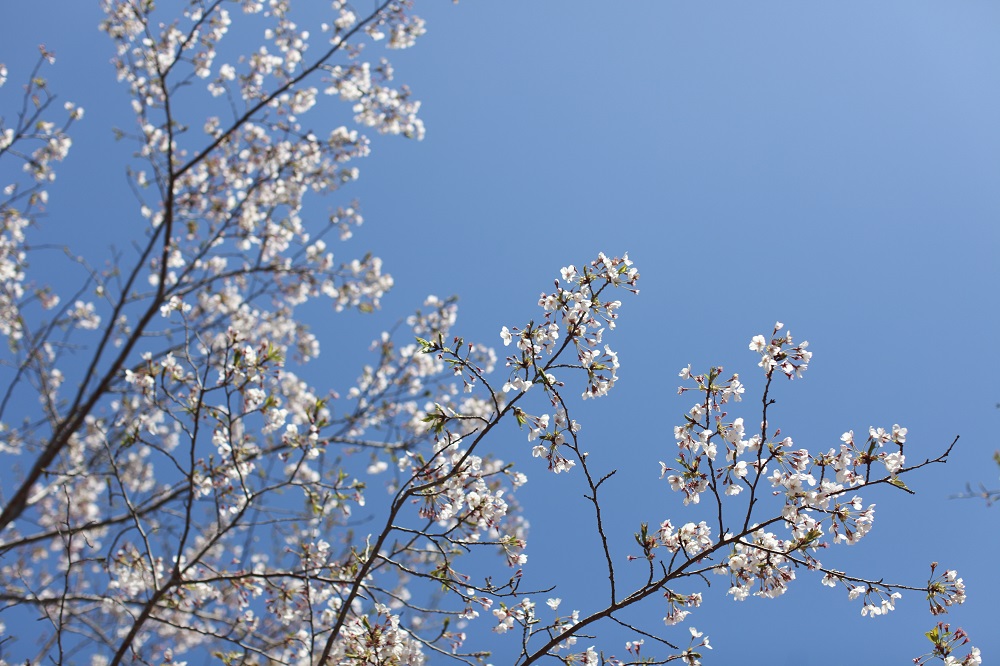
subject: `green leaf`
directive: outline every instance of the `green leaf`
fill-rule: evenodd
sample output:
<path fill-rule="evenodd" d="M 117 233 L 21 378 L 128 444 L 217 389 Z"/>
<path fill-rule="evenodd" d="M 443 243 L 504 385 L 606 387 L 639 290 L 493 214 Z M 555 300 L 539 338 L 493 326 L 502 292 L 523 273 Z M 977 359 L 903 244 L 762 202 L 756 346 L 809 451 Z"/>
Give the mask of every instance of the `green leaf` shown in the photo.
<path fill-rule="evenodd" d="M 897 478 L 893 478 L 889 480 L 889 483 L 908 492 L 912 492 L 901 479 Z"/>

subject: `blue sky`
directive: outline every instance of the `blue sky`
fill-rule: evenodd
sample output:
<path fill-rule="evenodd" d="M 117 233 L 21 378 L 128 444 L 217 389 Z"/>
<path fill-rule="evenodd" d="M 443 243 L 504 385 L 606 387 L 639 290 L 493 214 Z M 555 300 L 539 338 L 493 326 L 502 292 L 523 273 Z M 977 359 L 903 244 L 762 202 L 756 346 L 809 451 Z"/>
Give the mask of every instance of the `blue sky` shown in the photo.
<path fill-rule="evenodd" d="M 341 254 L 372 252 L 382 257 L 398 284 L 374 319 L 314 314 L 327 360 L 414 309 L 427 293 L 461 297 L 460 333 L 499 346 L 498 330 L 537 316 L 536 299 L 564 265 L 628 251 L 643 275 L 640 297 L 626 299 L 618 329 L 608 340 L 621 355 L 620 383 L 609 397 L 578 409 L 594 467 L 621 470 L 608 502 L 622 559 L 640 522 L 686 522 L 688 513 L 659 477 L 658 461 L 674 458 L 672 430 L 690 404 L 676 393 L 678 368 L 721 364 L 743 376 L 751 396 L 760 383 L 748 340 L 781 320 L 816 353 L 804 381 L 779 385 L 774 422 L 807 449 L 834 447 L 842 431 L 896 423 L 909 427 L 908 458 L 934 456 L 961 435 L 951 463 L 918 473 L 907 482 L 918 494 L 868 492 L 864 500 L 878 504 L 874 530 L 859 545 L 826 554 L 825 565 L 920 584 L 932 559 L 959 570 L 969 588 L 969 602 L 948 619 L 968 629 L 988 660 L 1000 652 L 994 605 L 1000 586 L 995 567 L 1000 509 L 948 498 L 970 481 L 1000 487 L 991 453 L 998 448 L 998 308 L 1000 229 L 1000 5 L 993 2 L 660 2 L 470 1 L 417 3 L 429 30 L 414 49 L 392 55 L 398 77 L 422 100 L 427 137 L 422 143 L 377 138 L 358 183 L 343 194 L 361 199 L 366 224 Z M 95 29 L 101 14 L 92 3 L 38 1 L 5 6 L 0 55 L 11 71 L 3 108 L 43 41 L 60 57 L 50 76 L 54 90 L 88 110 L 54 192 L 44 233 L 100 257 L 136 223 L 119 158 L 129 151 L 112 143 L 108 126 L 132 121 L 110 66 L 110 42 Z M 922 597 L 910 593 L 887 619 L 860 618 L 860 604 L 803 573 L 783 599 L 733 603 L 718 578 L 692 622 L 713 638 L 712 663 L 840 664 L 906 662 L 929 646 L 920 634 L 934 625 Z M 592 609 L 601 591 L 587 574 L 597 552 L 579 479 L 549 477 L 529 453 L 523 434 L 510 430 L 494 446 L 504 457 L 520 457 L 531 480 L 522 496 L 534 529 L 527 575 L 538 584 L 557 578 L 564 608 Z M 602 646 L 621 653 L 618 637 Z"/>

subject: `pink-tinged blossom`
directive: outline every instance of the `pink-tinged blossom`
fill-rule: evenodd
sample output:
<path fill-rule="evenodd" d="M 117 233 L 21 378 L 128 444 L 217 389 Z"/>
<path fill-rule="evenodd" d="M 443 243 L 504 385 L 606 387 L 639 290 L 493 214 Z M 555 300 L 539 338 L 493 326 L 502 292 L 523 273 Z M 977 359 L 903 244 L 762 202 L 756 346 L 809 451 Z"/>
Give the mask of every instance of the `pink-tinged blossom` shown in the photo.
<path fill-rule="evenodd" d="M 937 567 L 936 561 L 931 567 L 932 578 L 929 582 L 927 596 L 932 614 L 939 615 L 948 612 L 948 608 L 954 605 L 960 605 L 966 601 L 966 593 L 963 579 L 959 577 L 956 570 L 947 570 L 935 579 L 933 575 Z"/>
<path fill-rule="evenodd" d="M 905 456 L 899 452 L 891 453 L 884 454 L 883 461 L 889 473 L 894 476 L 899 473 L 905 463 Z"/>
<path fill-rule="evenodd" d="M 100 327 L 101 318 L 96 312 L 93 303 L 80 301 L 78 299 L 68 314 L 74 320 L 76 327 L 87 330 L 95 330 Z"/>
<path fill-rule="evenodd" d="M 900 427 L 898 424 L 894 424 L 892 428 L 891 441 L 901 445 L 905 443 L 907 431 L 907 428 Z"/>

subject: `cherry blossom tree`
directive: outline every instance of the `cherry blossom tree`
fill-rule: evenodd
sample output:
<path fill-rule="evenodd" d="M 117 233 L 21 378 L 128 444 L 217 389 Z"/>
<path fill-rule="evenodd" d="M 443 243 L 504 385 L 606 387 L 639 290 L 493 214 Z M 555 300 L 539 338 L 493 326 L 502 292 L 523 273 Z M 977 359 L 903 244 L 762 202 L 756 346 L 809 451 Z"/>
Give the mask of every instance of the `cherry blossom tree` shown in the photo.
<path fill-rule="evenodd" d="M 565 266 L 528 323 L 502 327 L 503 365 L 492 348 L 456 336 L 456 302 L 430 297 L 404 323 L 380 336 L 351 386 L 310 386 L 299 375 L 319 355 L 319 342 L 300 316 L 308 302 L 328 300 L 334 311 L 373 312 L 393 282 L 376 256 L 336 261 L 329 247 L 362 222 L 357 203 L 341 201 L 319 221 L 320 195 L 334 195 L 358 176 L 354 162 L 370 152 L 366 131 L 422 139 L 419 105 L 379 50 L 409 48 L 425 29 L 408 0 L 387 0 L 364 8 L 336 0 L 325 25 L 299 27 L 287 0 L 101 0 L 118 77 L 131 96 L 136 125 L 118 134 L 136 148 L 126 171 L 135 195 L 134 245 L 102 270 L 80 260 L 88 279 L 68 292 L 48 283 L 38 256 L 49 230 L 40 220 L 84 109 L 57 103 L 44 78 L 55 57 L 43 48 L 34 69 L 0 66 L 0 85 L 21 76 L 26 83 L 0 124 L 0 158 L 10 176 L 0 204 L 0 329 L 7 340 L 0 414 L 0 597 L 0 663 L 179 663 L 208 656 L 225 664 L 422 664 L 426 659 L 485 662 L 491 646 L 474 644 L 469 628 L 478 623 L 515 648 L 517 665 L 557 659 L 569 664 L 700 663 L 710 645 L 702 606 L 709 577 L 728 581 L 731 598 L 778 597 L 802 575 L 842 590 L 869 616 L 886 615 L 904 590 L 925 594 L 934 616 L 966 599 L 958 573 L 931 563 L 928 582 L 892 582 L 826 567 L 818 557 L 825 549 L 857 543 L 874 525 L 869 492 L 906 492 L 905 474 L 946 460 L 954 441 L 936 458 L 913 462 L 905 455 L 907 429 L 896 425 L 845 433 L 837 447 L 813 451 L 798 446 L 772 422 L 777 385 L 805 374 L 812 353 L 780 324 L 749 342 L 766 382 L 759 400 L 742 416 L 745 388 L 737 375 L 683 368 L 681 393 L 695 399 L 674 430 L 676 456 L 654 471 L 688 508 L 709 506 L 711 519 L 696 522 L 665 514 L 660 525 L 637 524 L 634 544 L 612 544 L 602 515 L 602 492 L 615 472 L 590 465 L 577 411 L 614 389 L 619 361 L 604 337 L 614 330 L 623 298 L 638 293 L 639 272 L 626 255 Z M 515 498 L 528 473 L 582 475 L 592 542 L 602 555 L 605 593 L 591 608 L 564 610 L 554 592 L 522 589 L 528 512 Z M 927 635 L 934 647 L 918 663 L 980 664 L 964 633 L 942 623 Z M 500 424 L 518 423 L 539 466 L 521 471 L 494 454 Z M 321 130 L 317 109 L 337 101 L 349 104 L 354 125 Z M 661 620 L 644 627 L 622 619 L 622 611 L 641 604 Z M 598 645 L 604 627 L 625 628 L 634 638 L 623 645 Z M 242 53 L 230 36 L 238 30 L 263 38 Z M 350 518 L 368 500 L 376 522 L 356 526 Z M 624 570 L 642 582 L 627 586 Z"/>

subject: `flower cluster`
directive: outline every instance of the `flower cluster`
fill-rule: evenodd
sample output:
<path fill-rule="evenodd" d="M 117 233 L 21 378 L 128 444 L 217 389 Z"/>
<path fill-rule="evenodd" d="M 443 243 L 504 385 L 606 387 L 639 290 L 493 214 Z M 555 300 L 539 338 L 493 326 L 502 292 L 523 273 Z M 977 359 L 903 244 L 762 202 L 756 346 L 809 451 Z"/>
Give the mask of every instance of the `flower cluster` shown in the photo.
<path fill-rule="evenodd" d="M 689 364 L 678 375 L 691 384 L 679 387 L 679 395 L 693 393 L 700 397 L 684 416 L 684 423 L 673 429 L 678 453 L 673 465 L 661 462 L 661 474 L 672 490 L 682 494 L 684 505 L 697 504 L 706 496 L 717 504 L 719 525 L 689 522 L 677 529 L 669 519 L 652 535 L 644 523 L 636 538 L 646 560 L 653 562 L 656 548 L 666 547 L 674 563 L 681 555 L 686 562 L 679 570 L 694 566 L 731 578 L 729 594 L 739 601 L 751 595 L 774 598 L 784 593 L 800 568 L 821 571 L 824 586 L 844 585 L 850 599 L 862 599 L 862 615 L 877 617 L 893 610 L 902 590 L 925 590 L 934 615 L 966 599 L 963 582 L 952 570 L 931 579 L 924 588 L 866 580 L 823 567 L 816 553 L 834 544 L 855 544 L 872 529 L 876 506 L 864 504 L 857 491 L 881 482 L 908 491 L 900 476 L 909 470 L 904 452 L 908 429 L 895 424 L 890 428 L 870 426 L 866 440 L 857 442 L 853 430 L 842 435 L 840 445 L 817 454 L 795 445 L 793 440 L 768 424 L 771 380 L 779 372 L 791 379 L 802 376 L 811 358 L 807 342 L 796 343 L 780 322 L 775 324 L 770 341 L 762 335 L 754 336 L 748 348 L 758 353 L 766 382 L 760 431 L 749 433 L 744 417 L 729 416 L 730 403 L 740 403 L 746 388 L 737 374 L 725 375 L 721 367 L 714 367 L 704 374 L 693 373 Z M 668 625 L 686 619 L 682 598 L 668 592 Z M 778 501 L 775 513 L 763 520 L 756 518 L 767 489 Z M 742 530 L 723 529 L 730 511 L 735 511 Z M 768 526 L 783 525 L 788 533 L 781 536 Z M 946 454 L 917 466 L 944 461 Z M 667 572 L 663 584 L 675 577 Z"/>
<path fill-rule="evenodd" d="M 668 627 L 684 621 L 691 612 L 687 610 L 683 610 L 683 607 L 687 607 L 692 608 L 701 606 L 702 600 L 702 593 L 696 593 L 685 595 L 668 590 L 663 595 L 667 599 L 668 611 L 663 620 Z"/>
<path fill-rule="evenodd" d="M 506 357 L 506 366 L 511 369 L 502 390 L 508 404 L 514 406 L 535 384 L 541 386 L 555 412 L 533 415 L 516 406 L 512 410 L 520 425 L 529 427 L 528 441 L 533 442 L 532 455 L 546 460 L 548 469 L 555 473 L 567 472 L 578 463 L 573 459 L 585 455 L 575 447 L 580 424 L 570 418 L 560 389 L 566 384 L 553 373 L 554 368 L 569 368 L 585 373 L 587 381 L 583 399 L 605 396 L 617 381 L 618 355 L 603 340 L 604 329 L 614 329 L 621 302 L 601 299 L 602 293 L 609 288 L 624 288 L 636 294 L 639 274 L 627 256 L 611 258 L 602 253 L 581 272 L 574 266 L 564 267 L 555 283 L 556 291 L 541 295 L 539 302 L 545 313 L 541 323 L 530 322 L 525 328 L 503 326 L 499 334 L 504 346 L 514 345 L 519 353 Z M 561 357 L 575 351 L 576 362 L 565 362 Z"/>
<path fill-rule="evenodd" d="M 354 664 L 376 666 L 421 666 L 425 661 L 421 643 L 400 625 L 400 617 L 392 612 L 387 605 L 375 605 L 373 617 L 361 616 L 345 624 L 343 631 L 344 640 L 335 656 L 338 660 L 349 660 Z"/>
<path fill-rule="evenodd" d="M 639 274 L 627 256 L 610 258 L 602 253 L 580 272 L 573 264 L 560 270 L 562 281 L 556 280 L 556 291 L 540 296 L 539 304 L 545 313 L 542 323 L 531 323 L 525 328 L 501 328 L 501 337 L 506 347 L 515 340 L 520 354 L 507 357 L 506 364 L 511 369 L 511 377 L 504 387 L 505 392 L 525 392 L 535 383 L 542 382 L 548 392 L 561 385 L 549 370 L 555 363 L 541 363 L 546 356 L 557 357 L 572 343 L 578 364 L 570 366 L 583 370 L 587 376 L 587 388 L 582 397 L 591 398 L 605 396 L 616 383 L 619 364 L 617 354 L 607 345 L 602 345 L 604 328 L 614 329 L 621 300 L 601 300 L 601 294 L 608 288 L 625 288 L 635 293 Z"/>
<path fill-rule="evenodd" d="M 532 449 L 532 456 L 545 459 L 548 464 L 548 469 L 554 473 L 567 472 L 575 466 L 575 461 L 566 457 L 567 435 L 571 438 L 580 431 L 580 424 L 569 418 L 564 408 L 560 408 L 552 417 L 552 425 L 550 430 L 550 417 L 547 413 L 539 416 L 530 416 L 522 412 L 516 414 L 519 421 L 527 422 L 529 426 L 528 442 L 540 440 Z"/>
<path fill-rule="evenodd" d="M 665 547 L 670 553 L 682 552 L 687 557 L 692 558 L 711 549 L 713 545 L 712 532 L 711 528 L 703 521 L 697 524 L 689 522 L 678 529 L 673 526 L 669 520 L 665 520 L 661 525 L 657 533 L 659 544 Z"/>
<path fill-rule="evenodd" d="M 785 555 L 792 544 L 776 537 L 773 533 L 760 529 L 753 531 L 751 540 L 739 540 L 734 544 L 725 564 L 716 569 L 717 573 L 730 576 L 732 583 L 728 592 L 735 600 L 743 601 L 751 594 L 761 597 L 774 598 L 781 595 L 787 590 L 787 586 L 795 577 L 791 562 Z M 727 535 L 727 540 L 733 536 Z"/>
<path fill-rule="evenodd" d="M 930 610 L 932 614 L 937 615 L 947 613 L 947 607 L 964 603 L 966 598 L 965 587 L 962 578 L 959 578 L 955 570 L 947 570 L 934 579 L 934 572 L 939 564 L 934 561 L 931 565 L 931 579 L 928 584 L 928 592 L 927 597 L 930 604 Z"/>
<path fill-rule="evenodd" d="M 957 648 L 962 647 L 969 644 L 969 636 L 960 628 L 952 631 L 948 623 L 938 623 L 935 628 L 925 634 L 934 646 L 932 652 L 912 660 L 918 666 L 922 666 L 934 660 L 941 660 L 945 666 L 979 666 L 983 663 L 980 650 L 974 646 L 969 648 L 969 653 L 962 657 L 953 654 Z"/>
<path fill-rule="evenodd" d="M 493 629 L 494 632 L 503 634 L 512 629 L 517 624 L 524 626 L 534 623 L 535 619 L 535 605 L 530 599 L 526 597 L 520 603 L 509 607 L 502 603 L 497 608 L 493 610 L 493 614 L 498 623 Z"/>
<path fill-rule="evenodd" d="M 41 46 L 38 60 L 25 85 L 22 109 L 14 120 L 0 114 L 0 159 L 21 161 L 22 178 L 0 183 L 0 299 L 0 332 L 14 347 L 19 347 L 26 333 L 26 317 L 32 314 L 31 303 L 37 300 L 43 310 L 54 310 L 61 300 L 48 285 L 28 281 L 26 272 L 29 262 L 26 232 L 44 212 L 49 199 L 48 187 L 56 180 L 56 165 L 66 158 L 72 145 L 70 130 L 74 123 L 83 117 L 84 109 L 71 102 L 64 102 L 65 119 L 58 123 L 47 118 L 56 97 L 50 92 L 46 78 L 41 75 L 42 68 L 55 63 L 55 54 Z M 80 302 L 77 307 L 90 308 L 90 316 L 77 320 L 80 328 L 96 328 L 100 321 L 93 313 L 93 304 Z M 9 73 L 7 67 L 0 62 L 0 87 L 6 82 Z"/>
<path fill-rule="evenodd" d="M 750 350 L 757 352 L 762 356 L 758 364 L 769 375 L 774 369 L 778 369 L 790 379 L 802 376 L 807 369 L 812 353 L 806 350 L 809 342 L 803 342 L 794 346 L 792 335 L 787 330 L 784 336 L 776 336 L 785 327 L 781 322 L 777 322 L 774 327 L 770 343 L 763 335 L 757 335 L 752 338 L 749 346 Z"/>

